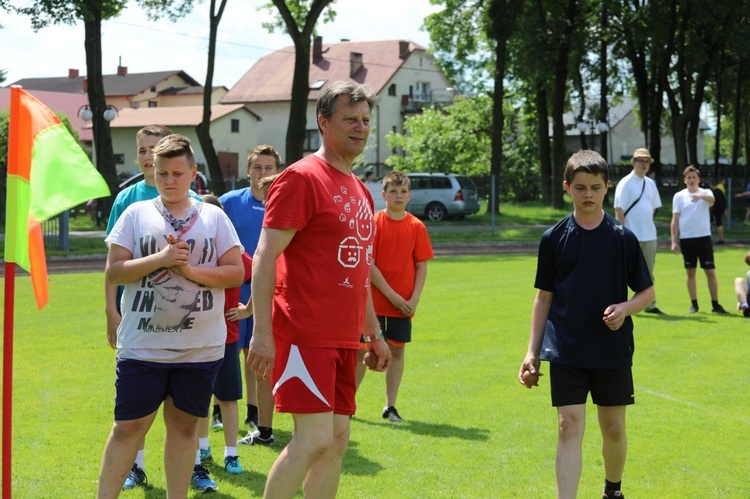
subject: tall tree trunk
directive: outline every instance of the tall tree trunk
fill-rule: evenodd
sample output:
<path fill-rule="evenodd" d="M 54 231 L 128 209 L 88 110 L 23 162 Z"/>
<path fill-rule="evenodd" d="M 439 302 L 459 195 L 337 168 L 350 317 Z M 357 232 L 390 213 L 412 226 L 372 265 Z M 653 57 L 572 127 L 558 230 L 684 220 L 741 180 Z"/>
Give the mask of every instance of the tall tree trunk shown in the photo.
<path fill-rule="evenodd" d="M 309 87 L 310 50 L 311 42 L 310 36 L 305 37 L 301 35 L 294 38 L 295 52 L 295 65 L 292 83 L 292 90 L 289 119 L 286 136 L 286 164 L 291 164 L 302 158 L 304 154 L 304 146 L 307 128 L 306 119 L 308 103 Z"/>
<path fill-rule="evenodd" d="M 743 71 L 744 67 L 742 57 L 738 61 L 736 73 L 736 84 L 734 108 L 734 133 L 732 155 L 732 168 L 735 172 L 739 167 L 739 158 L 740 134 L 742 119 L 741 114 L 742 98 L 741 98 L 743 82 Z"/>
<path fill-rule="evenodd" d="M 304 26 L 300 29 L 292 13 L 284 0 L 271 0 L 278 10 L 295 47 L 295 65 L 292 83 L 292 92 L 290 104 L 290 111 L 286 137 L 285 164 L 292 164 L 303 157 L 307 126 L 306 121 L 309 91 L 310 50 L 313 31 L 319 17 L 324 9 L 333 0 L 313 0 L 305 18 Z"/>
<path fill-rule="evenodd" d="M 552 205 L 552 200 L 553 178 L 550 145 L 548 108 L 546 91 L 540 82 L 535 98 L 535 103 L 537 111 L 537 126 L 539 146 L 540 162 L 540 170 L 542 183 L 541 187 L 542 201 L 544 205 Z"/>
<path fill-rule="evenodd" d="M 107 106 L 102 74 L 101 28 L 102 14 L 101 9 L 95 7 L 89 9 L 90 16 L 84 21 L 87 74 L 87 90 L 90 108 L 93 114 L 92 123 L 94 158 L 95 166 L 107 183 L 111 193 L 110 197 L 99 200 L 97 219 L 97 223 L 103 223 L 109 215 L 114 198 L 118 191 L 118 182 L 109 122 L 105 120 L 103 114 Z"/>
<path fill-rule="evenodd" d="M 502 177 L 504 114 L 503 110 L 504 96 L 504 80 L 506 65 L 507 41 L 510 29 L 504 23 L 506 16 L 506 8 L 507 0 L 492 0 L 490 7 L 490 14 L 492 18 L 492 27 L 496 41 L 495 50 L 495 65 L 492 114 L 493 118 L 491 137 L 491 174 L 495 176 L 496 181 L 495 196 L 493 202 L 496 214 L 500 215 L 500 184 Z"/>
<path fill-rule="evenodd" d="M 554 92 L 552 105 L 553 133 L 553 186 L 551 200 L 551 206 L 555 208 L 563 208 L 563 193 L 561 188 L 567 152 L 565 140 L 565 129 L 563 118 L 567 101 L 568 66 L 573 33 L 579 11 L 578 0 L 568 0 L 565 13 L 565 22 L 561 39 L 558 43 L 555 58 Z"/>
<path fill-rule="evenodd" d="M 726 56 L 726 51 L 722 51 L 719 70 L 716 81 L 716 105 L 715 114 L 717 118 L 716 127 L 714 159 L 714 174 L 713 178 L 716 180 L 725 173 L 719 171 L 720 166 L 719 165 L 721 149 L 720 143 L 721 137 L 722 115 L 723 93 L 723 79 Z"/>
<path fill-rule="evenodd" d="M 226 188 L 218 158 L 210 133 L 211 117 L 211 102 L 213 78 L 215 63 L 216 39 L 219 25 L 227 0 L 222 0 L 217 14 L 215 9 L 217 0 L 211 0 L 210 11 L 210 26 L 207 69 L 203 95 L 203 110 L 201 123 L 195 128 L 207 164 L 210 180 L 211 191 L 218 196 L 226 192 Z"/>
<path fill-rule="evenodd" d="M 600 40 L 600 109 L 599 122 L 607 124 L 607 129 L 604 131 L 600 131 L 600 148 L 602 157 L 609 163 L 610 161 L 608 150 L 608 138 L 609 134 L 608 113 L 608 89 L 607 66 L 607 57 L 608 49 L 607 38 L 605 34 L 608 30 L 608 21 L 607 2 L 603 0 L 601 9 Z"/>

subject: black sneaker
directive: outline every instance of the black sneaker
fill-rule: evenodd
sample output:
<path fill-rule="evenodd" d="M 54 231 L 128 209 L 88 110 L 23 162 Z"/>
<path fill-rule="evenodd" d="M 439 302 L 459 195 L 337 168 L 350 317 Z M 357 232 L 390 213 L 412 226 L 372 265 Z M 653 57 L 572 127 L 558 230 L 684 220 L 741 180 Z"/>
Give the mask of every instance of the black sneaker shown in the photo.
<path fill-rule="evenodd" d="M 602 494 L 602 499 L 611 499 L 615 498 L 620 499 L 624 499 L 625 497 L 622 493 L 621 491 L 604 491 Z"/>
<path fill-rule="evenodd" d="M 697 306 L 695 306 L 691 305 L 688 311 L 688 315 L 689 314 L 697 313 L 699 309 Z"/>
<path fill-rule="evenodd" d="M 384 408 L 382 415 L 383 418 L 388 420 L 392 422 L 399 423 L 404 421 L 400 416 L 394 406 L 390 406 Z"/>
<path fill-rule="evenodd" d="M 720 305 L 718 305 L 712 308 L 712 312 L 720 314 L 728 314 L 728 312 Z"/>
<path fill-rule="evenodd" d="M 658 314 L 664 314 L 661 310 L 656 307 L 652 307 L 654 308 L 643 310 L 647 313 Z"/>
<path fill-rule="evenodd" d="M 130 472 L 123 485 L 122 490 L 129 490 L 139 486 L 146 488 L 148 488 L 148 480 L 145 471 L 136 464 L 134 464 Z"/>

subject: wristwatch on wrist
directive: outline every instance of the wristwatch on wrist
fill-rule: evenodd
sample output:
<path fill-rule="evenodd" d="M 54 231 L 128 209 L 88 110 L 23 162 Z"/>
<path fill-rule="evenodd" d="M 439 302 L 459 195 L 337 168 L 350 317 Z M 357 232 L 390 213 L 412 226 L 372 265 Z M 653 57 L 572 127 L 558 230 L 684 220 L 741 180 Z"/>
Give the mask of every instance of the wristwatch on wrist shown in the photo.
<path fill-rule="evenodd" d="M 383 338 L 384 336 L 381 330 L 376 334 L 371 336 L 367 336 L 367 335 L 363 336 L 363 341 L 366 343 L 371 343 Z"/>

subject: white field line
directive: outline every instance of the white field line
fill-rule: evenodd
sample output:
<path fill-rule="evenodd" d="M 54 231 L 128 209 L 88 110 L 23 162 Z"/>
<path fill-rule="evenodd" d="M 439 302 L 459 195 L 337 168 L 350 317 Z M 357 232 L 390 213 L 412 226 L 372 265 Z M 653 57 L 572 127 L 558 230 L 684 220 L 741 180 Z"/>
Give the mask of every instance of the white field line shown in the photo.
<path fill-rule="evenodd" d="M 733 421 L 738 421 L 750 426 L 750 419 L 727 414 L 727 413 L 709 409 L 702 405 L 687 401 L 678 399 L 666 394 L 662 393 L 642 387 L 638 387 L 636 392 L 641 392 L 679 404 L 686 406 L 692 409 L 709 415 L 712 417 L 720 417 L 730 419 Z"/>

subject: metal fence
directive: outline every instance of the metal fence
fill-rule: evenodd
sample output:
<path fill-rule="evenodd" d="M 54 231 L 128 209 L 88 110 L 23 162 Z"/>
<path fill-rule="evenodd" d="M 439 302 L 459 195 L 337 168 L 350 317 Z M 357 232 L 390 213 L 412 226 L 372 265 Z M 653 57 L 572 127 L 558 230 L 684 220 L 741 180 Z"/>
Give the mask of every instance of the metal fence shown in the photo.
<path fill-rule="evenodd" d="M 69 228 L 69 211 L 66 210 L 57 216 L 41 223 L 45 249 L 55 249 L 63 251 L 70 251 Z"/>

